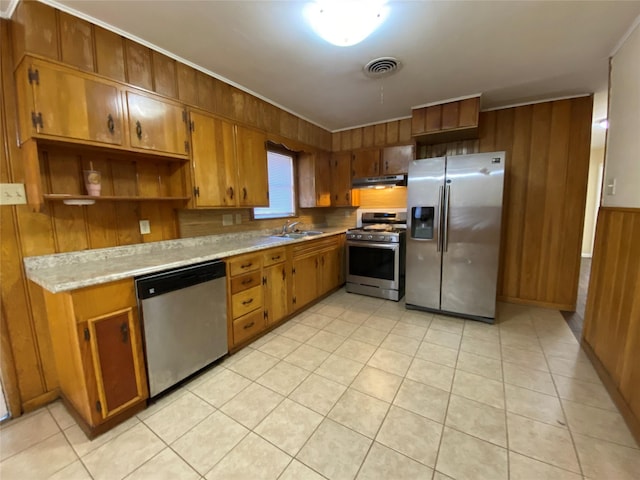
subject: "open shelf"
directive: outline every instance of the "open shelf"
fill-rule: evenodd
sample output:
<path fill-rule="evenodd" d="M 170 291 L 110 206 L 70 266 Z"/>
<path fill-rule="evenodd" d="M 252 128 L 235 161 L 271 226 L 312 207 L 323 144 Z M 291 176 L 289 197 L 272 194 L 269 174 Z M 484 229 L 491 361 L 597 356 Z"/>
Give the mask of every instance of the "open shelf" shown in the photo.
<path fill-rule="evenodd" d="M 186 201 L 190 199 L 190 197 L 152 197 L 130 196 L 96 196 L 82 195 L 60 194 L 44 194 L 44 199 L 53 201 L 76 200 L 114 201 Z"/>

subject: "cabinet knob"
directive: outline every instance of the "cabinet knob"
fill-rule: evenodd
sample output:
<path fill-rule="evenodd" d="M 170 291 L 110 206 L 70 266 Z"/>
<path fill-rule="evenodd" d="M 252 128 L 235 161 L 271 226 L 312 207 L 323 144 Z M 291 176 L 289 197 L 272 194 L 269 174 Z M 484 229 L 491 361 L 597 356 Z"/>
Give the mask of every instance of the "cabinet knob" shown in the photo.
<path fill-rule="evenodd" d="M 253 298 L 251 298 L 247 300 L 242 302 L 243 305 L 248 305 L 252 303 L 253 302 Z"/>
<path fill-rule="evenodd" d="M 113 134 L 115 129 L 115 125 L 114 120 L 111 114 L 108 114 L 107 123 L 107 125 L 109 132 Z"/>
<path fill-rule="evenodd" d="M 229 187 L 228 190 L 228 194 L 231 200 L 233 200 L 234 196 L 234 191 L 233 187 Z"/>
<path fill-rule="evenodd" d="M 246 187 L 243 187 L 243 200 L 246 200 L 247 198 L 247 191 Z"/>
<path fill-rule="evenodd" d="M 142 127 L 140 121 L 136 121 L 136 134 L 139 140 L 140 139 L 141 141 L 142 137 Z"/>

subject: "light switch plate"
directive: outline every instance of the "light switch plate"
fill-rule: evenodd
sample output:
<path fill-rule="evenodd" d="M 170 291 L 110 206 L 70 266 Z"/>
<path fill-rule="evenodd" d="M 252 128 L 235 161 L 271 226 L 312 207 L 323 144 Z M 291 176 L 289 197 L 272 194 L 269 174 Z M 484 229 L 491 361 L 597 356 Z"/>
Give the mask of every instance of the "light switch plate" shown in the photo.
<path fill-rule="evenodd" d="M 146 234 L 150 234 L 151 233 L 149 220 L 141 220 L 139 221 L 140 229 L 140 233 L 144 235 Z"/>
<path fill-rule="evenodd" d="M 223 214 L 222 219 L 222 225 L 224 226 L 228 226 L 233 225 L 233 214 Z"/>
<path fill-rule="evenodd" d="M 237 224 L 241 224 L 242 222 L 242 215 L 240 214 L 235 214 L 235 223 Z"/>
<path fill-rule="evenodd" d="M 26 204 L 26 196 L 25 191 L 24 184 L 20 183 L 0 183 L 0 205 L 13 205 Z"/>

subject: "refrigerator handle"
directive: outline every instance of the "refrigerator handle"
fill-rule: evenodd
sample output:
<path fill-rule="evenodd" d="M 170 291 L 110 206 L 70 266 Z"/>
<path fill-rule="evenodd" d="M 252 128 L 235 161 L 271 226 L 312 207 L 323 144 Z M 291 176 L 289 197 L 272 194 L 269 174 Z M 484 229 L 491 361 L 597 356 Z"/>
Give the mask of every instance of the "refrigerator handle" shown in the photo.
<path fill-rule="evenodd" d="M 439 216 L 438 221 L 438 227 L 439 225 L 437 236 L 437 240 L 436 244 L 437 252 L 441 252 L 442 248 L 442 220 L 444 200 L 443 198 L 444 192 L 444 188 L 442 185 L 439 187 L 438 206 L 437 211 Z"/>
<path fill-rule="evenodd" d="M 446 184 L 444 194 L 443 212 L 442 231 L 442 248 L 443 252 L 448 252 L 448 230 L 449 212 L 450 190 L 450 186 Z"/>

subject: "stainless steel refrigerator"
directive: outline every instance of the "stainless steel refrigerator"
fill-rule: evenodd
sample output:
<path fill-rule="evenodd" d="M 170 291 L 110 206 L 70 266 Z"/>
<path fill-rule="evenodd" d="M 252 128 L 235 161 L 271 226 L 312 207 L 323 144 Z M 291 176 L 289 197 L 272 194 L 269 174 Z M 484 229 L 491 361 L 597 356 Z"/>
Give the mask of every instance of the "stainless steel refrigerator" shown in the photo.
<path fill-rule="evenodd" d="M 414 160 L 409 165 L 407 192 L 408 212 L 406 255 L 406 307 L 412 309 L 419 309 L 472 318 L 492 323 L 495 317 L 497 278 L 499 260 L 505 152 L 495 152 Z"/>

